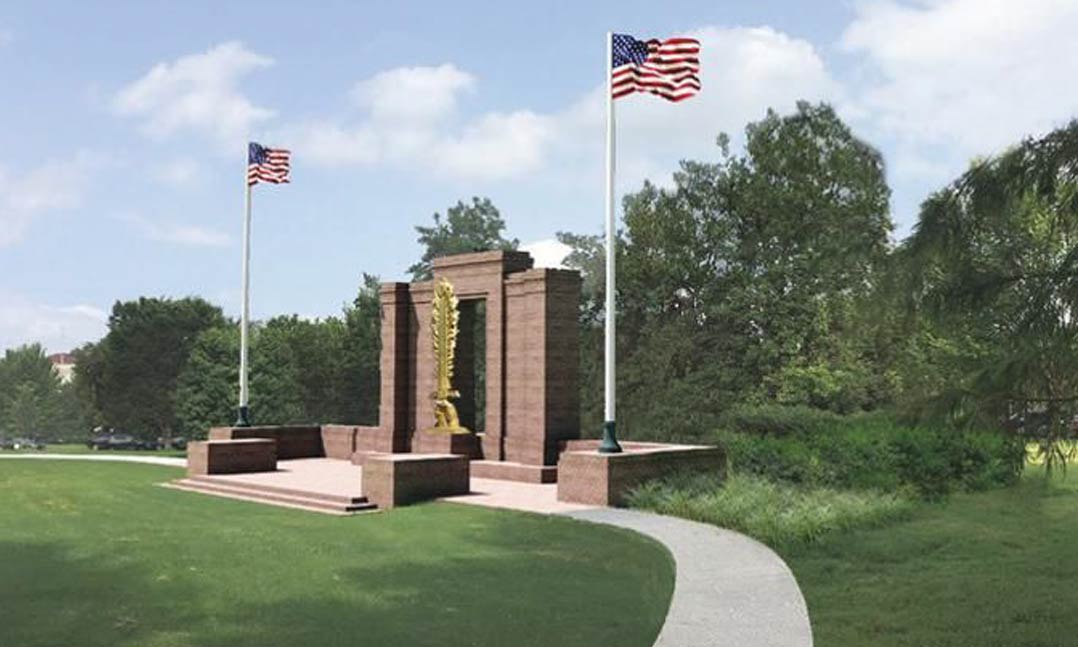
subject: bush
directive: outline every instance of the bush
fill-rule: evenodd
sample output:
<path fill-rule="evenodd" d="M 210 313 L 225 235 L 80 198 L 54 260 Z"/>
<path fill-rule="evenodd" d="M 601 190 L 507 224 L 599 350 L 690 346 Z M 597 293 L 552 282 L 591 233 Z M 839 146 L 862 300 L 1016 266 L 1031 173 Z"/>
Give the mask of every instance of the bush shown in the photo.
<path fill-rule="evenodd" d="M 912 508 L 912 498 L 902 493 L 885 494 L 874 491 L 855 492 L 823 487 L 797 487 L 753 475 L 741 474 L 732 475 L 723 483 L 715 476 L 682 474 L 664 480 L 648 482 L 632 491 L 627 499 L 631 506 L 738 530 L 774 547 L 816 542 L 831 534 L 856 528 L 879 526 L 906 516 Z"/>
<path fill-rule="evenodd" d="M 718 433 L 717 440 L 728 449 L 732 470 L 799 485 L 845 489 L 893 491 L 907 486 L 926 499 L 939 499 L 955 488 L 978 490 L 1013 484 L 1020 475 L 1024 460 L 1024 451 L 1020 439 L 989 431 L 960 430 L 944 425 L 902 426 L 892 415 L 877 413 L 842 417 L 817 411 L 810 414 L 804 409 L 769 406 L 735 411 L 725 419 L 726 429 Z"/>

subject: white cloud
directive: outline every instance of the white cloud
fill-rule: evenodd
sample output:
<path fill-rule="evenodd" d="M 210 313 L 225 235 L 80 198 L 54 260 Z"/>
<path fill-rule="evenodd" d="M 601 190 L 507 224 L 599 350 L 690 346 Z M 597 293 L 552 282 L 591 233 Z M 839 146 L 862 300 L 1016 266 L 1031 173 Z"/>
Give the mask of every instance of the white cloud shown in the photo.
<path fill-rule="evenodd" d="M 119 218 L 132 225 L 142 233 L 147 239 L 157 241 L 188 246 L 207 247 L 224 247 L 230 245 L 230 237 L 226 234 L 217 230 L 193 225 L 188 225 L 177 223 L 154 221 L 136 213 L 128 213 Z"/>
<path fill-rule="evenodd" d="M 0 248 L 21 241 L 33 220 L 51 211 L 70 209 L 80 206 L 92 175 L 108 160 L 100 155 L 83 151 L 68 160 L 50 162 L 22 174 L 12 174 L 0 167 Z"/>
<path fill-rule="evenodd" d="M 460 94 L 474 90 L 475 78 L 450 64 L 434 67 L 406 67 L 387 70 L 357 84 L 351 95 L 364 114 L 353 122 L 312 121 L 287 129 L 278 138 L 296 142 L 293 147 L 304 159 L 327 166 L 389 164 L 404 168 L 418 167 L 448 178 L 471 180 L 496 180 L 514 176 L 536 168 L 543 160 L 543 149 L 550 135 L 548 118 L 529 111 L 486 113 L 461 125 L 454 119 Z"/>
<path fill-rule="evenodd" d="M 504 180 L 552 167 L 566 177 L 591 177 L 601 172 L 605 84 L 599 83 L 562 110 L 542 114 L 528 110 L 481 113 L 463 121 L 454 118 L 460 96 L 477 88 L 475 77 L 448 64 L 435 67 L 408 67 L 385 71 L 357 84 L 353 96 L 365 113 L 353 122 L 314 121 L 293 129 L 285 136 L 296 142 L 297 153 L 318 164 L 386 164 L 432 171 L 446 178 L 473 181 Z M 705 90 L 693 100 L 674 105 L 653 97 L 632 97 L 618 102 L 619 154 L 622 186 L 633 186 L 658 169 L 671 169 L 678 158 L 715 156 L 714 137 L 721 131 L 739 132 L 747 122 L 760 118 L 768 107 L 790 110 L 797 99 L 832 99 L 840 91 L 811 44 L 768 28 L 704 28 L 689 33 L 702 41 L 702 80 Z"/>
<path fill-rule="evenodd" d="M 58 306 L 35 302 L 18 293 L 5 293 L 0 290 L 0 350 L 11 348 L 28 343 L 41 342 L 49 352 L 67 352 L 88 341 L 94 341 L 102 337 L 107 331 L 107 313 L 98 307 L 85 304 Z"/>
<path fill-rule="evenodd" d="M 272 65 L 271 59 L 248 50 L 241 42 L 226 42 L 203 53 L 183 56 L 171 62 L 157 64 L 144 76 L 121 89 L 113 98 L 112 107 L 117 114 L 141 120 L 144 133 L 156 138 L 163 138 L 179 131 L 190 131 L 207 133 L 224 143 L 233 145 L 251 132 L 252 128 L 273 116 L 273 111 L 255 105 L 236 88 L 240 80 L 253 71 Z"/>
<path fill-rule="evenodd" d="M 910 177 L 923 176 L 934 168 L 941 169 L 940 183 L 964 167 L 970 157 L 993 153 L 1027 135 L 1036 134 L 1065 123 L 1078 109 L 1078 86 L 1066 80 L 1073 78 L 1078 57 L 1078 4 L 1070 0 L 936 0 L 916 3 L 885 1 L 856 5 L 857 16 L 841 36 L 841 47 L 847 52 L 864 57 L 864 79 L 851 106 L 874 134 L 894 138 L 902 152 L 896 156 L 898 171 Z"/>
<path fill-rule="evenodd" d="M 564 259 L 571 253 L 572 248 L 555 239 L 544 239 L 522 245 L 520 249 L 530 253 L 534 259 L 536 267 L 559 268 L 563 268 Z"/>
<path fill-rule="evenodd" d="M 0 28 L 0 48 L 11 44 L 14 40 L 14 36 L 12 32 L 8 29 Z"/>
<path fill-rule="evenodd" d="M 452 114 L 456 106 L 458 96 L 461 92 L 473 90 L 475 83 L 474 77 L 449 63 L 436 67 L 409 67 L 397 68 L 380 73 L 367 80 L 357 83 L 352 92 L 352 96 L 357 105 L 369 111 L 371 119 L 391 121 L 423 122 L 436 120 Z"/>

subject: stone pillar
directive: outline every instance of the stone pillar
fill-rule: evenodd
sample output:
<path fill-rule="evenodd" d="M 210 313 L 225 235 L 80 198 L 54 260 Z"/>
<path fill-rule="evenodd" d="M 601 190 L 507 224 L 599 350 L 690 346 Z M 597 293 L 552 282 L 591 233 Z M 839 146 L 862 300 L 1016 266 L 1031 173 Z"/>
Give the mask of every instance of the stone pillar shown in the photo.
<path fill-rule="evenodd" d="M 548 269 L 534 269 L 512 275 L 506 280 L 506 376 L 507 392 L 506 409 L 505 460 L 534 465 L 554 465 L 557 461 L 559 441 L 579 438 L 579 405 L 578 382 L 579 343 L 578 312 L 580 280 L 576 272 Z"/>
<path fill-rule="evenodd" d="M 408 283 L 388 283 L 382 285 L 380 291 L 381 315 L 381 336 L 380 379 L 381 385 L 379 423 L 379 436 L 386 436 L 378 441 L 378 451 L 408 451 L 410 435 L 408 412 L 413 408 L 410 370 L 414 363 L 414 358 L 409 347 L 411 308 Z"/>

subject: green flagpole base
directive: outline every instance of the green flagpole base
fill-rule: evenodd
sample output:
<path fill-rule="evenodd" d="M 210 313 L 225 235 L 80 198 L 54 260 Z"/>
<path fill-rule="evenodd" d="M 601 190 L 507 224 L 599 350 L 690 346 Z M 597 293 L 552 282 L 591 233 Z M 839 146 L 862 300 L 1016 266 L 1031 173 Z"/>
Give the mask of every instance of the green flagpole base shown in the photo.
<path fill-rule="evenodd" d="M 235 427 L 250 427 L 251 425 L 248 406 L 238 406 L 237 418 L 234 424 Z"/>
<path fill-rule="evenodd" d="M 597 452 L 606 454 L 619 453 L 623 451 L 616 438 L 616 426 L 614 421 L 605 421 L 603 425 L 603 435 Z"/>

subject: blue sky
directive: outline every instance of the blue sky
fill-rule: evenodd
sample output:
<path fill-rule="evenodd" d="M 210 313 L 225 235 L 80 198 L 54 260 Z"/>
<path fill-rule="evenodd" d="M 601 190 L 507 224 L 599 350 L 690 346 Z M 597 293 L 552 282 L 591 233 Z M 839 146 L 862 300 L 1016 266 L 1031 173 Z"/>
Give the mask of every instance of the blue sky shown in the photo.
<path fill-rule="evenodd" d="M 556 231 L 600 233 L 602 220 L 602 101 L 604 34 L 609 28 L 643 37 L 693 34 L 703 41 L 703 93 L 679 106 L 641 95 L 619 101 L 619 192 L 636 189 L 645 178 L 667 185 L 679 159 L 716 159 L 715 134 L 729 132 L 739 144 L 742 128 L 770 108 L 788 112 L 797 99 L 830 101 L 858 134 L 882 150 L 888 167 L 896 239 L 907 235 L 920 200 L 963 169 L 970 158 L 1067 122 L 1078 108 L 1078 85 L 1056 79 L 1073 79 L 1078 59 L 1078 2 L 1053 0 L 965 0 L 833 2 L 709 2 L 414 3 L 18 2 L 0 5 L 0 118 L 0 348 L 37 340 L 57 352 L 102 335 L 112 302 L 144 295 L 201 295 L 237 313 L 245 147 L 248 138 L 294 150 L 293 185 L 255 187 L 252 274 L 253 313 L 260 318 L 285 313 L 332 315 L 352 297 L 363 271 L 398 280 L 420 253 L 413 228 L 461 198 L 489 195 L 504 213 L 510 235 L 531 246 L 543 263 L 557 263 Z"/>

